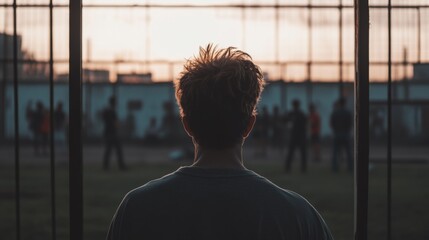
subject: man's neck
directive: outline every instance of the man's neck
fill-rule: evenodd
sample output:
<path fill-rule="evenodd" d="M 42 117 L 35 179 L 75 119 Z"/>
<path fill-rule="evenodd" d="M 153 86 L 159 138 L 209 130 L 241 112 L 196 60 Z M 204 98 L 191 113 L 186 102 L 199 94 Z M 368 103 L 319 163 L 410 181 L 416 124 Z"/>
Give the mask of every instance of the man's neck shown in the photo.
<path fill-rule="evenodd" d="M 242 148 L 242 144 L 238 144 L 233 147 L 225 149 L 210 149 L 204 148 L 195 144 L 195 153 L 194 162 L 192 166 L 207 168 L 225 168 L 240 169 L 244 169 L 243 161 Z"/>

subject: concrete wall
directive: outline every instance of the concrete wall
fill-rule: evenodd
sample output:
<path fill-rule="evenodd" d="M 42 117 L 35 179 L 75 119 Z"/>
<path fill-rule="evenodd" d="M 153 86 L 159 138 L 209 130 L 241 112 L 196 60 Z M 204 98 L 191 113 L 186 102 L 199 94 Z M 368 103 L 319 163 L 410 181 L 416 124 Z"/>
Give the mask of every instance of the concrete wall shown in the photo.
<path fill-rule="evenodd" d="M 143 138 L 151 117 L 156 118 L 159 127 L 164 113 L 162 105 L 166 102 L 174 102 L 174 91 L 172 83 L 140 84 L 123 84 L 113 85 L 101 83 L 83 86 L 83 108 L 88 120 L 85 123 L 88 136 L 100 137 L 102 132 L 102 125 L 100 113 L 107 104 L 109 97 L 116 94 L 119 119 L 124 122 L 128 114 L 127 105 L 129 101 L 142 101 L 142 108 L 133 112 L 135 120 L 135 137 Z M 277 104 L 283 113 L 291 109 L 291 104 L 294 99 L 299 99 L 305 112 L 311 98 L 320 112 L 322 124 L 321 134 L 324 138 L 330 136 L 329 118 L 332 111 L 334 101 L 338 99 L 339 93 L 338 83 L 312 83 L 312 96 L 309 95 L 309 85 L 305 83 L 292 83 L 272 82 L 266 85 L 259 107 L 267 106 L 270 113 Z M 47 108 L 49 104 L 49 85 L 45 83 L 20 83 L 19 88 L 19 120 L 20 134 L 24 139 L 31 136 L 25 116 L 27 104 L 35 105 L 36 101 L 41 101 Z M 403 123 L 411 136 L 419 136 L 423 124 L 429 124 L 421 120 L 421 107 L 410 106 L 394 106 L 393 120 Z M 14 138 L 13 87 L 10 83 L 6 89 L 6 129 L 5 133 L 7 138 Z M 409 84 L 409 99 L 414 100 L 429 100 L 429 84 L 419 84 Z M 61 100 L 65 105 L 65 110 L 68 114 L 68 84 L 56 82 L 54 92 L 55 105 Z M 370 101 L 386 101 L 387 88 L 385 84 L 373 83 L 370 87 Z M 353 83 L 346 83 L 344 87 L 349 109 L 353 111 Z M 405 95 L 404 85 L 395 86 L 395 94 L 398 99 L 403 99 Z M 379 105 L 378 107 L 385 116 L 385 106 Z M 387 120 L 384 118 L 385 125 Z"/>

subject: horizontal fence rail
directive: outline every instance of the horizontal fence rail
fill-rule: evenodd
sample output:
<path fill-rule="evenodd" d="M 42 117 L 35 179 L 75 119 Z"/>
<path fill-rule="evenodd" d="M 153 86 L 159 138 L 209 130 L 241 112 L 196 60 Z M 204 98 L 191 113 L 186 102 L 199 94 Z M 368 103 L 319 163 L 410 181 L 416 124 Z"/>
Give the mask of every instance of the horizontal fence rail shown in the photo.
<path fill-rule="evenodd" d="M 321 5 L 313 4 L 309 5 L 291 4 L 203 4 L 199 5 L 187 4 L 83 4 L 82 7 L 85 8 L 178 8 L 230 8 L 247 8 L 251 9 L 260 8 L 288 8 L 319 9 L 346 8 L 353 9 L 354 5 L 343 5 L 337 4 Z M 410 5 L 392 5 L 391 8 L 396 9 L 400 8 L 401 9 L 429 8 L 429 5 L 422 5 L 412 4 Z M 17 4 L 17 7 L 28 8 L 49 7 L 49 4 Z M 369 8 L 383 8 L 388 9 L 387 5 L 374 4 L 369 6 Z M 67 8 L 70 6 L 67 4 L 53 4 L 53 7 L 58 8 Z M 13 7 L 13 4 L 0 4 L 0 7 Z"/>

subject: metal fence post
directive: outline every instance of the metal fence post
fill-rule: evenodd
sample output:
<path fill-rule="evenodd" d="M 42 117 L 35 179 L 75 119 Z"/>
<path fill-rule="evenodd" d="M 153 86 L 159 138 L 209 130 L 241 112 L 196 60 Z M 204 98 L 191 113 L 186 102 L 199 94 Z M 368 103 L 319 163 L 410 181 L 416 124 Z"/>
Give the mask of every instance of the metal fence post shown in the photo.
<path fill-rule="evenodd" d="M 342 0 L 340 0 L 339 3 L 338 10 L 339 8 L 339 26 L 338 24 L 339 32 L 339 40 L 338 38 L 339 44 L 339 59 L 338 63 L 339 67 L 339 96 L 340 98 L 343 97 L 344 93 L 343 74 L 343 11 Z"/>
<path fill-rule="evenodd" d="M 307 4 L 308 10 L 307 26 L 308 30 L 308 43 L 307 41 L 308 47 L 308 52 L 307 73 L 307 81 L 306 85 L 307 93 L 307 105 L 312 103 L 313 99 L 312 78 L 312 70 L 313 58 L 312 60 L 313 52 L 313 46 L 312 48 L 313 40 L 313 36 L 312 32 L 313 30 L 312 17 L 313 13 L 312 8 L 313 10 L 312 0 L 308 0 L 308 6 Z"/>
<path fill-rule="evenodd" d="M 15 0 L 13 2 L 13 78 L 14 100 L 14 133 L 15 137 L 14 141 L 15 159 L 15 197 L 16 213 L 15 211 L 16 219 L 16 239 L 20 240 L 21 224 L 21 210 L 20 205 L 21 201 L 20 188 L 20 157 L 19 153 L 20 148 L 19 113 L 19 107 L 18 84 L 18 47 L 17 24 L 17 4 Z"/>
<path fill-rule="evenodd" d="M 70 240 L 81 240 L 83 237 L 83 175 L 82 152 L 82 81 L 81 77 L 82 55 L 82 0 L 69 0 L 69 52 L 70 56 L 69 63 L 69 110 L 70 114 L 69 135 L 69 164 L 70 218 Z"/>
<path fill-rule="evenodd" d="M 52 235 L 52 239 L 55 240 L 56 238 L 56 202 L 55 179 L 55 139 L 54 130 L 55 132 L 54 123 L 54 113 L 55 115 L 54 108 L 54 84 L 53 77 L 54 73 L 53 60 L 53 4 L 52 0 L 50 0 L 49 5 L 49 46 L 50 50 L 49 55 L 49 92 L 50 114 L 50 176 L 51 198 L 51 215 Z"/>
<path fill-rule="evenodd" d="M 392 161 L 392 68 L 392 46 L 391 41 L 392 43 L 391 35 L 392 37 L 391 30 L 391 0 L 388 0 L 388 71 L 387 94 L 387 217 L 387 231 L 386 238 L 389 240 L 391 239 L 391 200 L 392 202 L 391 193 L 391 183 Z"/>
<path fill-rule="evenodd" d="M 6 136 L 5 131 L 5 126 L 6 126 L 5 122 L 6 110 L 5 112 L 6 104 L 6 82 L 8 77 L 8 73 L 7 68 L 8 68 L 7 61 L 8 57 L 7 50 L 9 45 L 8 44 L 8 39 L 6 35 L 8 23 L 8 14 L 7 10 L 5 10 L 4 23 L 4 28 L 5 36 L 3 42 L 3 59 L 2 63 L 3 69 L 2 80 L 0 84 L 0 141 L 5 140 Z"/>
<path fill-rule="evenodd" d="M 368 198 L 368 172 L 369 150 L 369 15 L 368 0 L 355 0 L 355 62 L 355 138 L 355 206 L 354 210 L 355 220 L 355 240 L 367 240 Z"/>

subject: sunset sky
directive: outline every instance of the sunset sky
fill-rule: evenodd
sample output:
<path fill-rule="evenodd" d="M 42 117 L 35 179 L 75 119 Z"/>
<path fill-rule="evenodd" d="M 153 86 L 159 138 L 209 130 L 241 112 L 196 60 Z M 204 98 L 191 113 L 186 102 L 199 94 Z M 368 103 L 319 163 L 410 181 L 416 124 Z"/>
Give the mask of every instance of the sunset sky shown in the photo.
<path fill-rule="evenodd" d="M 308 9 L 280 9 L 279 16 L 278 34 L 276 34 L 275 9 L 271 8 L 248 9 L 204 8 L 118 8 L 105 8 L 83 7 L 83 59 L 104 62 L 87 66 L 91 68 L 107 68 L 111 70 L 112 77 L 114 72 L 139 72 L 152 71 L 156 80 L 170 80 L 181 71 L 181 62 L 197 53 L 199 46 L 214 43 L 221 47 L 235 46 L 248 52 L 256 62 L 293 61 L 308 61 L 308 30 L 307 25 Z M 23 36 L 23 48 L 32 54 L 36 59 L 47 60 L 49 55 L 49 15 L 48 8 L 19 8 L 18 13 L 18 33 Z M 313 9 L 312 51 L 312 61 L 338 61 L 338 9 Z M 402 9 L 392 11 L 393 60 L 402 61 L 404 48 L 407 48 L 409 61 L 417 61 L 417 15 L 415 9 Z M 371 9 L 371 60 L 376 61 L 387 61 L 387 10 Z M 54 8 L 54 57 L 58 60 L 68 60 L 68 8 Z M 343 9 L 343 61 L 353 62 L 354 46 L 353 9 Z M 302 80 L 306 78 L 306 65 L 288 65 L 285 69 L 261 64 L 262 68 L 274 78 L 281 76 L 289 80 Z M 428 29 L 429 7 L 421 10 L 422 31 L 421 40 L 421 59 L 429 62 Z M 312 73 L 314 80 L 338 80 L 338 67 L 334 65 L 314 65 Z M 273 4 L 277 1 L 196 1 L 170 1 L 150 1 L 157 4 L 209 4 L 244 3 Z M 0 8 L 0 32 L 12 33 L 12 9 Z M 84 4 L 144 4 L 148 1 L 100 0 L 86 0 Z M 162 62 L 167 61 L 175 61 L 175 66 L 163 63 L 147 65 L 141 64 L 112 64 L 117 60 L 150 61 Z M 385 67 L 374 67 L 373 78 L 383 79 L 385 75 Z M 392 4 L 429 4 L 429 0 L 400 1 L 396 0 Z M 346 66 L 344 70 L 344 77 L 350 81 L 353 77 L 353 66 Z M 313 0 L 313 4 L 337 4 L 339 0 Z M 67 64 L 55 64 L 55 71 L 59 73 L 67 71 Z M 29 3 L 48 3 L 48 0 L 20 0 L 18 4 Z M 283 0 L 280 4 L 307 4 L 306 1 Z M 394 76 L 402 76 L 402 68 L 395 69 Z M 388 3 L 385 1 L 369 1 L 373 4 Z M 342 4 L 352 4 L 352 0 L 344 0 Z M 13 2 L 8 0 L 0 0 L 0 4 Z M 55 3 L 68 3 L 64 0 L 56 0 Z"/>

